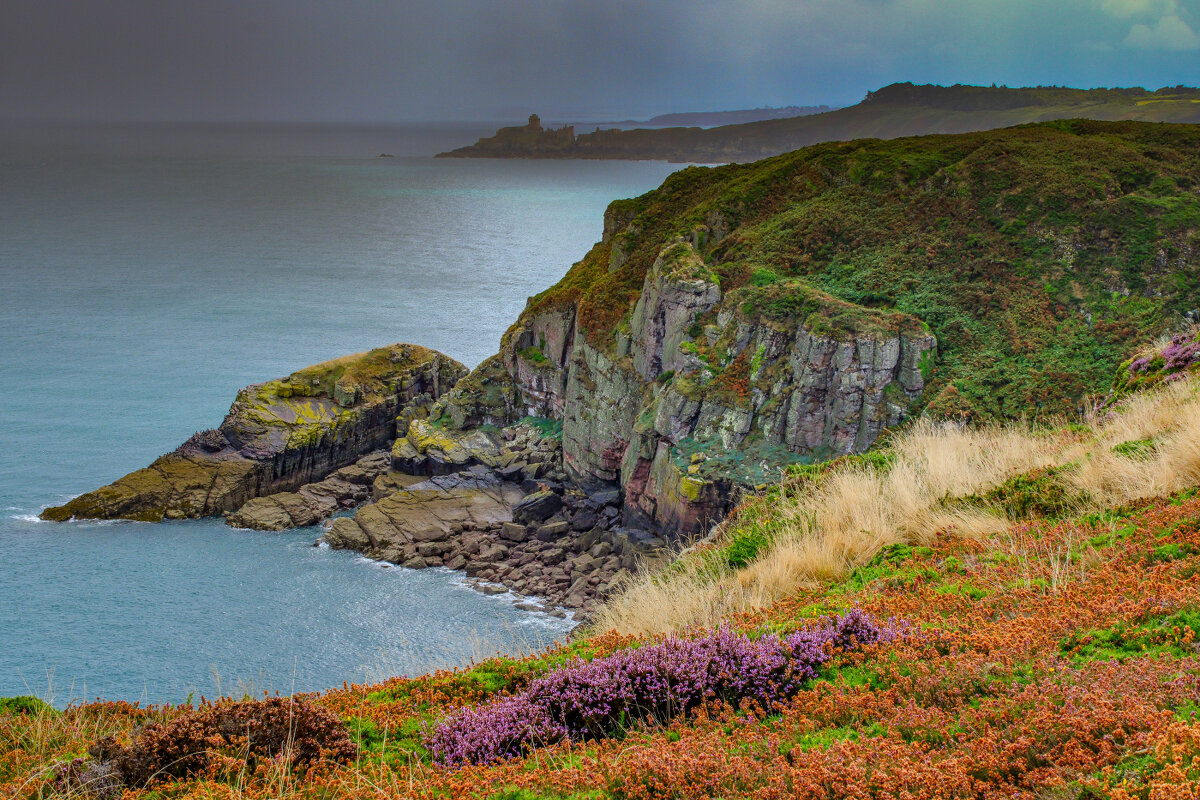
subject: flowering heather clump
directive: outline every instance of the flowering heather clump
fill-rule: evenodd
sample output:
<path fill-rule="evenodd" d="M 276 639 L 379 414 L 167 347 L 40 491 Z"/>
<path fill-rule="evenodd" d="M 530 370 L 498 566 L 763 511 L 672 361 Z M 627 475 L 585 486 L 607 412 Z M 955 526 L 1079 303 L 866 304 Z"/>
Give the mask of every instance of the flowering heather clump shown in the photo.
<path fill-rule="evenodd" d="M 895 638 L 899 629 L 894 624 L 883 628 L 861 610 L 855 609 L 820 626 L 796 632 L 783 640 L 772 634 L 753 640 L 726 627 L 696 639 L 670 638 L 658 644 L 621 651 L 590 662 L 577 662 L 533 681 L 523 693 L 478 708 L 465 710 L 436 726 L 426 745 L 441 764 L 489 763 L 567 738 L 578 740 L 604 738 L 637 721 L 666 722 L 714 701 L 737 705 L 749 701 L 767 709 L 795 695 L 806 680 L 813 679 L 834 648 L 846 650 Z"/>
<path fill-rule="evenodd" d="M 525 695 L 517 695 L 475 708 L 464 709 L 455 716 L 453 726 L 441 725 L 434 730 L 427 743 L 427 747 L 446 763 L 462 763 L 472 761 L 488 763 L 520 755 L 529 747 L 549 745 L 567 738 L 567 731 L 550 717 L 544 706 Z"/>
<path fill-rule="evenodd" d="M 1156 349 L 1142 353 L 1123 364 L 1114 382 L 1115 388 L 1128 390 L 1145 388 L 1160 382 L 1171 382 L 1182 379 L 1200 360 L 1200 331 L 1194 328 L 1174 335 L 1167 343 Z"/>

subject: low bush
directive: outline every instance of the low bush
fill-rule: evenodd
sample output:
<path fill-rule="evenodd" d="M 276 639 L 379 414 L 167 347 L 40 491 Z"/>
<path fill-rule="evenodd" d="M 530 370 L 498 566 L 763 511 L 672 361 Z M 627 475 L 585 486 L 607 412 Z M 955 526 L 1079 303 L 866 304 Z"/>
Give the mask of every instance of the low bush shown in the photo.
<path fill-rule="evenodd" d="M 58 783 L 61 790 L 97 794 L 118 794 L 121 787 L 140 788 L 158 781 L 195 775 L 207 768 L 215 754 L 232 756 L 248 763 L 261 759 L 282 759 L 294 764 L 311 764 L 325 760 L 341 763 L 353 759 L 357 750 L 342 721 L 330 711 L 302 698 L 269 698 L 258 700 L 207 705 L 165 722 L 148 723 L 136 731 L 128 745 L 111 736 L 96 741 L 87 751 L 92 760 L 77 759 L 59 768 Z"/>
<path fill-rule="evenodd" d="M 0 714 L 27 715 L 49 714 L 54 715 L 58 713 L 53 707 L 36 697 L 27 695 L 7 697 L 0 698 Z"/>
<path fill-rule="evenodd" d="M 464 710 L 433 728 L 425 744 L 436 760 L 444 765 L 485 764 L 524 754 L 534 748 L 564 740 L 598 739 L 619 733 L 637 722 L 664 722 L 690 713 L 709 702 L 723 702 L 735 706 L 750 702 L 766 710 L 793 696 L 836 651 L 896 638 L 898 625 L 882 626 L 857 609 L 812 628 L 798 631 L 783 638 L 769 634 L 753 640 L 726 627 L 695 639 L 671 638 L 654 645 L 620 651 L 608 657 L 572 664 L 533 681 L 524 692 L 477 708 Z"/>

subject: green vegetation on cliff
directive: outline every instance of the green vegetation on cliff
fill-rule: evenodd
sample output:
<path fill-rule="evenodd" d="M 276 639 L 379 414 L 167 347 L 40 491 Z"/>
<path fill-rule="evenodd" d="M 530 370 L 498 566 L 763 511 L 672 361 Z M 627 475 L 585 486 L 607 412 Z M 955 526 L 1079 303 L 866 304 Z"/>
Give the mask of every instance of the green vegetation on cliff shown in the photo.
<path fill-rule="evenodd" d="M 741 298 L 742 312 L 770 318 L 815 317 L 829 333 L 851 337 L 869 327 L 927 325 L 938 340 L 938 360 L 921 362 L 927 383 L 923 400 L 956 416 L 995 418 L 1070 411 L 1087 395 L 1108 390 L 1117 366 L 1140 344 L 1179 324 L 1197 304 L 1197 249 L 1200 245 L 1200 128 L 1184 125 L 1069 120 L 970 134 L 823 144 L 750 164 L 680 170 L 651 193 L 609 206 L 605 237 L 558 284 L 533 298 L 523 317 L 576 305 L 580 332 L 591 345 L 610 354 L 651 268 L 668 244 L 680 237 L 693 243 L 726 297 Z"/>

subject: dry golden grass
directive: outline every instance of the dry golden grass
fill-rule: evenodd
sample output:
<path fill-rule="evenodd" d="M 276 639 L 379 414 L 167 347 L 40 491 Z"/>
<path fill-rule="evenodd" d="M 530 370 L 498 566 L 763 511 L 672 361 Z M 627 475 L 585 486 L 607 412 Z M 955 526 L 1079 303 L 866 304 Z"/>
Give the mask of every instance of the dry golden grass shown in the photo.
<path fill-rule="evenodd" d="M 764 608 L 814 583 L 837 579 L 893 543 L 928 543 L 940 532 L 999 542 L 1012 523 L 1001 511 L 977 504 L 947 503 L 947 499 L 985 493 L 1017 475 L 1039 469 L 1075 465 L 1057 477 L 1082 512 L 1164 495 L 1200 484 L 1200 381 L 1183 380 L 1130 398 L 1104 413 L 1089 415 L 1087 429 L 1076 426 L 1052 428 L 1019 424 L 966 428 L 920 420 L 892 438 L 887 447 L 894 456 L 890 467 L 861 462 L 834 470 L 820 480 L 794 479 L 783 484 L 776 500 L 754 499 L 720 527 L 713 540 L 718 545 L 745 527 L 770 522 L 774 536 L 770 548 L 741 570 L 731 569 L 704 546 L 684 554 L 664 573 L 637 575 L 595 617 L 594 628 L 629 634 L 654 634 L 717 624 L 735 613 Z M 1152 440 L 1140 454 L 1119 454 L 1111 449 L 1126 442 Z"/>

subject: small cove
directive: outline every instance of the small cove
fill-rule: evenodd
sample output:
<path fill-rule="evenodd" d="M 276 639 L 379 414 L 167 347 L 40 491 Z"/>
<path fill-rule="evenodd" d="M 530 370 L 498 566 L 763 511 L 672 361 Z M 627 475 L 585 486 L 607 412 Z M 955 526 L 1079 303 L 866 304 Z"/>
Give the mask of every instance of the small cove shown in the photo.
<path fill-rule="evenodd" d="M 478 134 L 474 129 L 311 130 L 156 126 L 150 129 L 5 129 L 0 134 L 0 465 L 0 631 L 0 695 L 34 693 L 64 703 L 92 697 L 166 703 L 201 694 L 305 691 L 464 664 L 482 655 L 543 646 L 566 635 L 570 623 L 518 610 L 508 596 L 483 596 L 448 571 L 387 569 L 350 553 L 312 547 L 318 528 L 271 534 L 231 530 L 216 519 L 162 524 L 36 522 L 40 508 L 113 480 L 220 420 L 238 388 L 331 357 L 401 340 L 432 346 L 472 366 L 489 355 L 528 297 L 551 284 L 599 237 L 605 204 L 656 187 L 676 166 L 659 163 L 436 161 L 427 154 Z"/>

